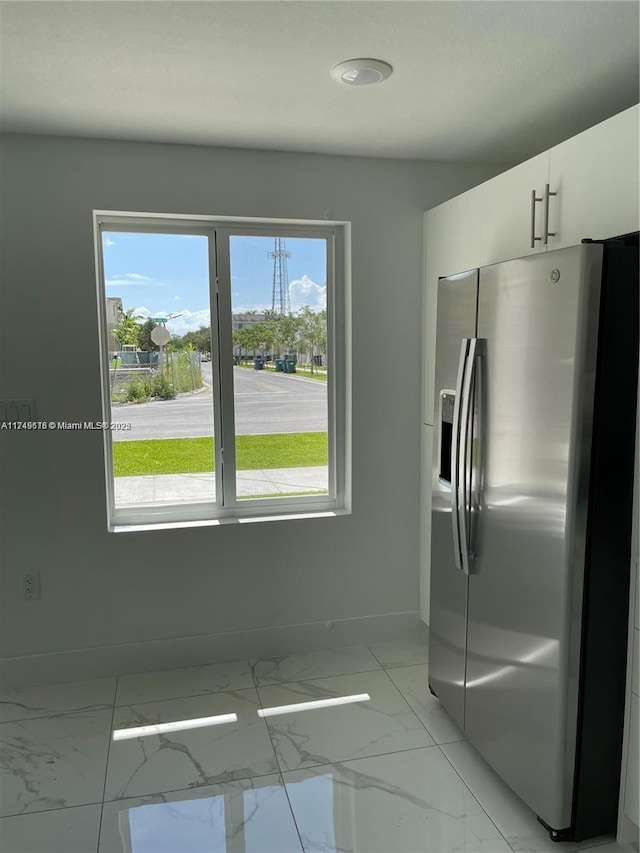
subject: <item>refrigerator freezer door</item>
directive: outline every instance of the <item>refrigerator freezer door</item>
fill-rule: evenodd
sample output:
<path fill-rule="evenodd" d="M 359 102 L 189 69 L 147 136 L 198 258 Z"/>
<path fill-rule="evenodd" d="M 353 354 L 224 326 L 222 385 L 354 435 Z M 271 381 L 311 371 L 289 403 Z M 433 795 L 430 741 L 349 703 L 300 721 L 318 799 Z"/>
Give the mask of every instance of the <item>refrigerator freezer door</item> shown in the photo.
<path fill-rule="evenodd" d="M 602 246 L 579 246 L 480 269 L 477 335 L 486 340 L 479 405 L 483 489 L 480 501 L 475 571 L 469 578 L 465 734 L 489 763 L 515 791 L 551 828 L 570 827 L 574 769 L 589 455 L 591 443 L 591 412 L 593 408 Z"/>
<path fill-rule="evenodd" d="M 462 339 L 475 336 L 478 271 L 474 270 L 439 281 L 438 292 L 435 391 L 434 442 L 432 490 L 430 645 L 429 684 L 460 729 L 464 726 L 464 684 L 467 594 L 467 576 L 456 567 L 452 521 L 451 458 L 453 413 Z"/>

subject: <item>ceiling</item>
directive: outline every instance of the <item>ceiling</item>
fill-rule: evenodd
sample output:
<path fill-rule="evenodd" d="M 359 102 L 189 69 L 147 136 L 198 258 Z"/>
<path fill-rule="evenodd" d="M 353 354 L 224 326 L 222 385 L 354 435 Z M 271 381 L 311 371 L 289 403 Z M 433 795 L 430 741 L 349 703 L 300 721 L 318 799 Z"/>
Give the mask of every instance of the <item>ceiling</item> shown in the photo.
<path fill-rule="evenodd" d="M 115 0 L 20 0 L 0 3 L 1 113 L 4 131 L 349 155 L 510 164 L 519 162 L 639 101 L 639 2 L 609 0 L 509 0 L 438 0 L 178 0 L 122 2 Z M 332 65 L 351 57 L 379 57 L 394 66 L 394 74 L 380 85 L 356 88 L 337 83 L 329 76 Z"/>

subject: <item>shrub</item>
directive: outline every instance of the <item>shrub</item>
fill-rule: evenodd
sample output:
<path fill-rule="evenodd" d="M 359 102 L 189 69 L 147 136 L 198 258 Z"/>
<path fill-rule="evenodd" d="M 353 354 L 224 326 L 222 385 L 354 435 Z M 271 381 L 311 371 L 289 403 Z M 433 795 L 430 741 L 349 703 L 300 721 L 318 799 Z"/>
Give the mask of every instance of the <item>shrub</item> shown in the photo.
<path fill-rule="evenodd" d="M 177 393 L 194 391 L 203 385 L 198 354 L 192 351 L 166 352 L 166 359 L 162 371 L 156 370 L 150 375 L 132 379 L 112 391 L 112 402 L 144 402 L 152 398 L 167 399 L 174 399 Z"/>
<path fill-rule="evenodd" d="M 128 383 L 123 389 L 126 402 L 136 402 L 145 400 L 148 397 L 146 383 L 144 379 L 140 379 L 138 380 L 134 380 Z"/>
<path fill-rule="evenodd" d="M 167 353 L 167 363 L 166 368 L 167 372 L 170 376 L 173 386 L 178 393 L 192 391 L 203 386 L 200 365 L 197 352 L 190 351 L 182 351 L 180 352 L 171 352 Z"/>
<path fill-rule="evenodd" d="M 150 386 L 150 396 L 154 396 L 163 399 L 172 399 L 176 397 L 176 392 L 172 383 L 170 383 L 167 377 L 164 373 L 157 371 L 149 381 Z"/>

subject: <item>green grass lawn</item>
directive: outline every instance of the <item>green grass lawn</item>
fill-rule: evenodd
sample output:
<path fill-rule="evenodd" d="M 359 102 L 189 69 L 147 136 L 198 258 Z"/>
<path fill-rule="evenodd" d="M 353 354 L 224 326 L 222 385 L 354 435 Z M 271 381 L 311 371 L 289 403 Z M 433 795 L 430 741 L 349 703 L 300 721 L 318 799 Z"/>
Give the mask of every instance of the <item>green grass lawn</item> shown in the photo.
<path fill-rule="evenodd" d="M 213 472 L 214 468 L 214 449 L 212 437 L 158 439 L 135 441 L 113 441 L 114 473 L 116 477 L 164 474 Z M 238 470 L 246 470 L 317 466 L 326 465 L 328 460 L 327 432 L 305 432 L 299 433 L 257 435 L 241 435 L 236 437 L 236 466 Z"/>

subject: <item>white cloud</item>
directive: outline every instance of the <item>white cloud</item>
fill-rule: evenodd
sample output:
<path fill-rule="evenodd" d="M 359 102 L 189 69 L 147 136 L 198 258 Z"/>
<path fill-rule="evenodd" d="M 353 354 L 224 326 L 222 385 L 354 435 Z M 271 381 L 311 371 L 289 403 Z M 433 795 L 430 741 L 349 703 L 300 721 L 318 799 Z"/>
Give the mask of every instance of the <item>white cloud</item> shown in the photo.
<path fill-rule="evenodd" d="M 153 279 L 139 280 L 141 279 L 145 279 L 145 277 L 135 278 L 124 276 L 125 277 L 114 278 L 106 280 L 105 285 L 108 287 L 119 286 L 117 287 L 130 286 L 146 286 L 150 285 L 163 287 L 168 285 L 167 283 L 151 280 Z M 133 276 L 135 274 L 126 274 L 129 276 Z"/>
<path fill-rule="evenodd" d="M 322 286 L 317 284 L 306 275 L 303 275 L 301 279 L 293 280 L 289 285 L 290 306 L 293 313 L 305 306 L 309 307 L 315 311 L 320 311 L 326 308 L 326 286 Z"/>
<path fill-rule="evenodd" d="M 116 245 L 116 242 L 111 239 L 111 238 L 104 236 L 103 237 L 103 246 L 106 247 L 110 247 Z"/>
<path fill-rule="evenodd" d="M 167 327 L 173 335 L 181 336 L 190 331 L 196 331 L 201 327 L 206 327 L 210 325 L 210 309 L 203 309 L 195 312 L 190 311 L 186 311 L 179 316 L 167 322 Z"/>
<path fill-rule="evenodd" d="M 124 278 L 133 280 L 138 281 L 152 281 L 154 280 L 150 277 L 135 273 L 126 273 Z"/>
<path fill-rule="evenodd" d="M 185 311 L 179 316 L 167 321 L 166 326 L 172 335 L 181 336 L 190 331 L 196 331 L 201 327 L 210 325 L 210 309 L 204 309 L 199 311 Z M 138 321 L 142 324 L 151 317 L 161 315 L 171 315 L 171 311 L 158 310 L 152 312 L 147 307 L 142 306 L 134 309 L 134 315 Z"/>
<path fill-rule="evenodd" d="M 141 307 L 134 309 L 133 316 L 141 323 L 143 323 L 152 316 L 152 312 L 145 307 Z"/>
<path fill-rule="evenodd" d="M 174 301 L 181 301 L 181 297 L 179 296 L 175 296 L 174 299 Z"/>

